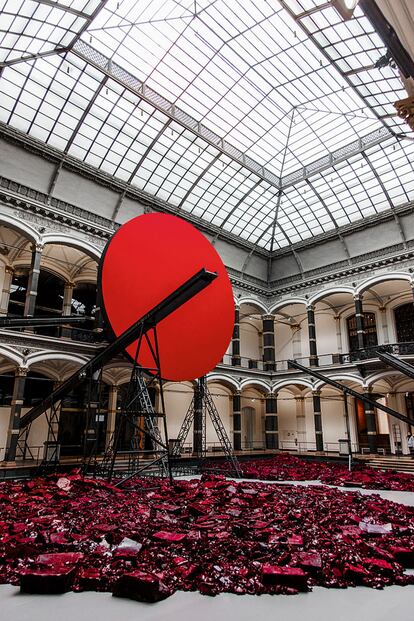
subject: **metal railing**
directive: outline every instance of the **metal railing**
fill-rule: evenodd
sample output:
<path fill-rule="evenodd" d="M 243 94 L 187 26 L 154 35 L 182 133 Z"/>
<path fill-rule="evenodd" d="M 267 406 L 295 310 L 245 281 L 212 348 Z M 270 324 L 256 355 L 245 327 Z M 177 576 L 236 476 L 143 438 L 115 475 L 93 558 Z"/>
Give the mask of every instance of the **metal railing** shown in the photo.
<path fill-rule="evenodd" d="M 325 367 L 352 364 L 357 361 L 369 360 L 378 358 L 377 354 L 377 350 L 403 356 L 414 355 L 414 342 L 403 342 L 399 343 L 372 346 L 345 353 L 334 353 L 318 354 L 317 359 L 318 367 Z M 226 353 L 223 357 L 220 364 L 234 368 L 264 371 L 278 372 L 289 371 L 288 360 L 276 360 L 273 364 L 273 368 L 269 370 L 269 363 L 262 360 L 245 357 L 235 357 L 230 354 Z M 311 366 L 311 359 L 309 356 L 301 357 L 292 356 L 293 359 L 305 366 Z"/>

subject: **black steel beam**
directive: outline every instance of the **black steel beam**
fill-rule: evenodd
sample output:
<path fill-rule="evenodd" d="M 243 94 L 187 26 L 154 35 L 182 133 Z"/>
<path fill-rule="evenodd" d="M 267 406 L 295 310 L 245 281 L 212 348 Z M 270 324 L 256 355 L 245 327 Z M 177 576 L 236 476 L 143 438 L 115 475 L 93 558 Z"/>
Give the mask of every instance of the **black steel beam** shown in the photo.
<path fill-rule="evenodd" d="M 377 349 L 377 355 L 379 359 L 390 366 L 399 371 L 403 374 L 413 379 L 414 379 L 414 367 L 410 364 L 398 358 L 394 355 L 387 352 L 383 352 Z"/>
<path fill-rule="evenodd" d="M 102 367 L 137 339 L 139 335 L 143 335 L 170 314 L 176 310 L 209 285 L 217 277 L 217 273 L 209 272 L 203 268 L 194 275 L 126 330 L 122 334 L 79 369 L 39 404 L 35 406 L 20 419 L 20 429 L 25 427 L 36 419 L 55 403 L 66 395 L 95 371 Z"/>
<path fill-rule="evenodd" d="M 288 367 L 294 368 L 314 377 L 335 388 L 342 391 L 344 394 L 348 394 L 373 407 L 377 408 L 398 419 L 412 426 L 413 421 L 412 420 L 389 407 L 377 402 L 375 399 L 372 399 L 324 375 L 318 371 L 314 371 L 314 367 L 308 368 L 293 360 L 288 360 Z"/>
<path fill-rule="evenodd" d="M 384 43 L 401 72 L 407 79 L 409 76 L 414 77 L 414 62 L 400 40 L 392 26 L 391 26 L 374 0 L 360 0 L 360 6 L 373 27 Z"/>
<path fill-rule="evenodd" d="M 5 316 L 7 317 L 0 317 L 0 328 L 15 327 L 28 327 L 60 325 L 76 323 L 85 323 L 94 319 L 93 317 L 79 316 L 46 317 L 17 317 L 19 318 Z"/>

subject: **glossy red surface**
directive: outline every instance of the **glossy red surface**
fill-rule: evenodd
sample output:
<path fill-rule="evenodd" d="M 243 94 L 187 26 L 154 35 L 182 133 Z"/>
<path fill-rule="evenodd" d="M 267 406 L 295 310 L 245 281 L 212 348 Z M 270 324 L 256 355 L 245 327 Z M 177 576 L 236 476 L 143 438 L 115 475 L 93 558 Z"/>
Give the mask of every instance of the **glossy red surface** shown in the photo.
<path fill-rule="evenodd" d="M 175 216 L 151 213 L 134 218 L 122 226 L 111 239 L 105 251 L 100 271 L 102 296 L 106 317 L 116 336 L 120 334 L 202 268 L 219 273 L 218 277 L 205 289 L 157 325 L 162 375 L 166 379 L 180 381 L 198 378 L 212 370 L 224 355 L 232 335 L 234 319 L 234 303 L 231 285 L 223 263 L 211 243 L 189 223 Z M 146 367 L 155 367 L 148 346 L 144 345 L 139 356 L 139 363 Z M 130 346 L 127 351 L 134 358 L 136 350 L 136 343 Z"/>

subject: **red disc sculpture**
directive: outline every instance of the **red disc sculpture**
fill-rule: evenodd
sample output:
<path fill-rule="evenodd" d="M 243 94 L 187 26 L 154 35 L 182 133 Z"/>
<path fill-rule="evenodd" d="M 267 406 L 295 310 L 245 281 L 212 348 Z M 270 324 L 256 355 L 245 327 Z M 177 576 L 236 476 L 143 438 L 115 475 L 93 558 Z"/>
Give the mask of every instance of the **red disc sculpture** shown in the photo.
<path fill-rule="evenodd" d="M 234 318 L 234 302 L 230 281 L 222 261 L 211 243 L 189 223 L 175 216 L 153 213 L 137 217 L 124 224 L 108 242 L 101 261 L 98 278 L 105 317 L 114 335 L 118 336 L 202 268 L 218 273 L 218 277 L 206 288 L 156 325 L 162 378 L 170 380 L 180 381 L 196 379 L 211 371 L 222 358 L 232 337 Z M 143 367 L 153 367 L 153 358 L 146 343 L 142 343 L 138 361 Z M 133 343 L 126 350 L 131 357 L 135 358 L 137 345 Z"/>

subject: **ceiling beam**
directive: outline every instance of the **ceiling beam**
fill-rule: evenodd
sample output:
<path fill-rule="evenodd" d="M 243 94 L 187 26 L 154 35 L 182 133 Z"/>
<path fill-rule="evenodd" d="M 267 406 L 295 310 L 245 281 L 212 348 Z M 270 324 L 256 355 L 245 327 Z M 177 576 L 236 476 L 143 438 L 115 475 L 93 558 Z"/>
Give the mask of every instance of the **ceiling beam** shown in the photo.
<path fill-rule="evenodd" d="M 212 146 L 230 159 L 238 163 L 270 185 L 279 189 L 280 178 L 219 136 L 214 132 L 196 120 L 150 88 L 110 59 L 99 52 L 83 40 L 76 42 L 71 51 L 75 55 L 93 66 L 125 88 L 139 97 L 177 123 Z"/>

